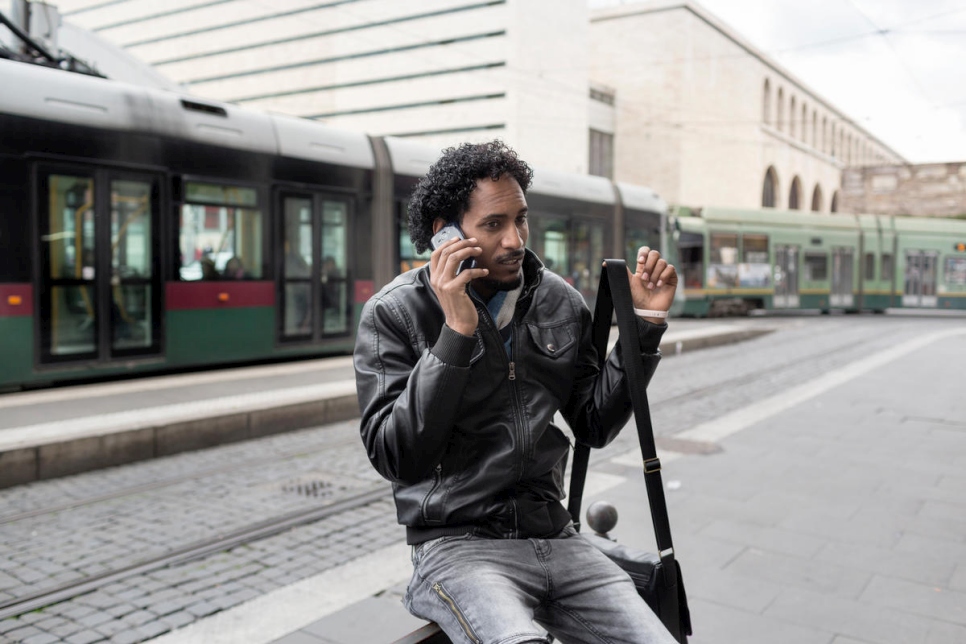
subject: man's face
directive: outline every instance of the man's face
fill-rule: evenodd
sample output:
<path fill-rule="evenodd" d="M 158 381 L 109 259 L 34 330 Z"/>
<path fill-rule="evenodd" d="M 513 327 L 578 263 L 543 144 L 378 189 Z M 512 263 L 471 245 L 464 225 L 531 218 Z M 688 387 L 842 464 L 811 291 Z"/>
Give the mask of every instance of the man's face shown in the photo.
<path fill-rule="evenodd" d="M 470 195 L 469 208 L 464 214 L 460 226 L 466 238 L 476 237 L 482 250 L 481 256 L 477 258 L 478 267 L 489 269 L 489 276 L 473 281 L 473 288 L 486 298 L 499 290 L 511 290 L 519 286 L 523 279 L 522 263 L 529 232 L 527 218 L 528 207 L 523 191 L 513 177 L 505 174 L 497 182 L 487 178 L 477 180 L 477 186 Z"/>

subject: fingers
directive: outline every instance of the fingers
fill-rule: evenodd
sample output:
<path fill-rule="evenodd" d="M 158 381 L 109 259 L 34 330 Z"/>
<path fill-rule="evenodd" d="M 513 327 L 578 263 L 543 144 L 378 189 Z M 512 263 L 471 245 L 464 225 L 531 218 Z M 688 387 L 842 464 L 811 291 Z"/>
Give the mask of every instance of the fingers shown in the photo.
<path fill-rule="evenodd" d="M 635 274 L 645 284 L 648 289 L 658 288 L 664 285 L 665 281 L 675 272 L 671 266 L 671 273 L 666 273 L 669 266 L 666 260 L 662 258 L 659 251 L 645 246 L 643 246 L 639 249 Z"/>
<path fill-rule="evenodd" d="M 464 261 L 482 254 L 482 248 L 476 245 L 478 241 L 474 238 L 468 239 L 451 239 L 431 253 L 431 280 L 440 285 L 454 280 L 464 285 L 474 279 L 487 275 L 489 271 L 484 268 L 467 269 L 456 275 L 460 265 Z"/>

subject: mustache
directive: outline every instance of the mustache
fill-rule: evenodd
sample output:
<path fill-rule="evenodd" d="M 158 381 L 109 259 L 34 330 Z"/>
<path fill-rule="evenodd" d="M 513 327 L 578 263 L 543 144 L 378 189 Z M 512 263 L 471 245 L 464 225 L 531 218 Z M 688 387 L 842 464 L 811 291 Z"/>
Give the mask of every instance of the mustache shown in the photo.
<path fill-rule="evenodd" d="M 500 256 L 496 258 L 496 263 L 511 263 L 523 259 L 525 255 L 525 251 L 521 250 L 519 251 L 514 251 Z"/>

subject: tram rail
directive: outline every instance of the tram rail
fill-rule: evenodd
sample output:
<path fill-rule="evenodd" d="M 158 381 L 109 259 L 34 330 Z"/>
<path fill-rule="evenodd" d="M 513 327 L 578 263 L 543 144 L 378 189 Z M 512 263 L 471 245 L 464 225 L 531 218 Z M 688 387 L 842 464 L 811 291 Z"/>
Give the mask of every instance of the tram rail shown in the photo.
<path fill-rule="evenodd" d="M 378 485 L 326 506 L 297 511 L 246 526 L 227 534 L 201 540 L 185 545 L 163 555 L 149 558 L 121 568 L 50 588 L 39 590 L 28 595 L 0 603 L 0 620 L 17 616 L 77 597 L 105 586 L 118 580 L 198 559 L 248 543 L 276 535 L 292 528 L 311 523 L 339 514 L 352 511 L 373 503 L 391 498 L 388 486 Z"/>

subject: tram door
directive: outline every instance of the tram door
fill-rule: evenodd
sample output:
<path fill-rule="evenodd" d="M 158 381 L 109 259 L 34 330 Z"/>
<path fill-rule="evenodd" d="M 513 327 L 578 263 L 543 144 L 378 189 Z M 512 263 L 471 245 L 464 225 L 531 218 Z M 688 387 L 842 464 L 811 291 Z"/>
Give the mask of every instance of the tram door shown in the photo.
<path fill-rule="evenodd" d="M 936 307 L 938 303 L 936 286 L 937 282 L 938 254 L 934 251 L 907 251 L 905 258 L 905 284 L 902 305 L 906 307 Z"/>
<path fill-rule="evenodd" d="M 99 362 L 158 354 L 161 349 L 161 272 L 157 252 L 160 181 L 157 176 L 104 170 L 73 171 L 65 169 L 43 171 L 38 176 L 39 204 L 37 232 L 39 257 L 39 358 L 42 363 Z"/>
<path fill-rule="evenodd" d="M 773 308 L 799 308 L 799 286 L 798 267 L 799 247 L 788 245 L 775 245 L 774 286 Z"/>
<path fill-rule="evenodd" d="M 281 258 L 278 321 L 281 341 L 319 342 L 328 337 L 345 336 L 351 330 L 351 316 L 348 267 L 348 225 L 350 214 L 350 202 L 344 198 L 321 194 L 290 194 L 282 194 L 282 230 L 279 236 L 281 247 L 276 255 Z"/>
<path fill-rule="evenodd" d="M 832 280 L 830 298 L 830 306 L 837 306 L 850 307 L 854 305 L 853 279 L 854 273 L 854 248 L 837 247 L 832 249 Z"/>

